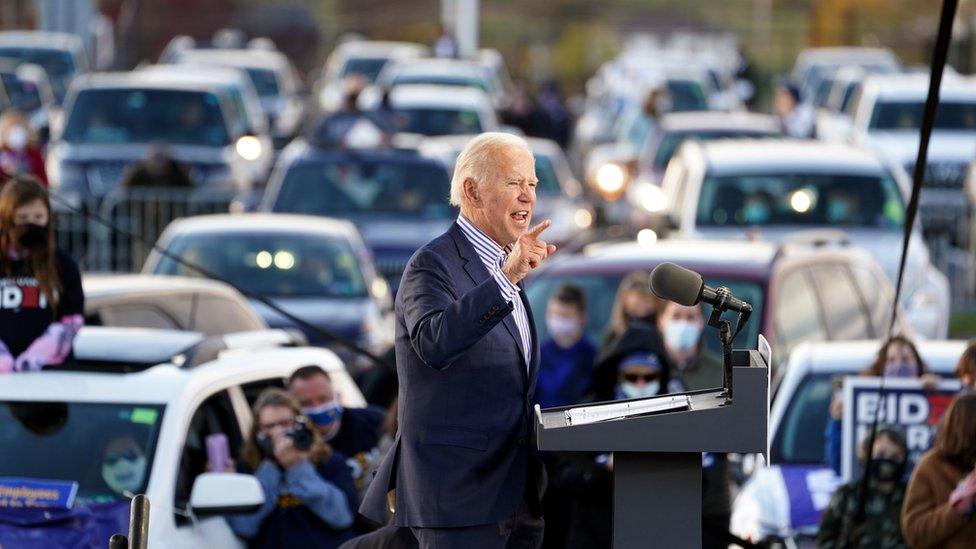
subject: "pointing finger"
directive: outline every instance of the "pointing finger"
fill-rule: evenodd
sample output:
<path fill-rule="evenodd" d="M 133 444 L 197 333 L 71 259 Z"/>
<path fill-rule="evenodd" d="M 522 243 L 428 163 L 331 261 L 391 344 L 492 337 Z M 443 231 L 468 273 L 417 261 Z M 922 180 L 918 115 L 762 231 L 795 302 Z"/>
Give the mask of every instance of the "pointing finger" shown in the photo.
<path fill-rule="evenodd" d="M 555 245 L 549 244 L 547 247 L 547 256 L 550 255 L 555 252 L 557 248 Z"/>
<path fill-rule="evenodd" d="M 551 220 L 547 219 L 528 231 L 526 235 L 533 239 L 538 237 L 541 233 L 551 225 Z"/>

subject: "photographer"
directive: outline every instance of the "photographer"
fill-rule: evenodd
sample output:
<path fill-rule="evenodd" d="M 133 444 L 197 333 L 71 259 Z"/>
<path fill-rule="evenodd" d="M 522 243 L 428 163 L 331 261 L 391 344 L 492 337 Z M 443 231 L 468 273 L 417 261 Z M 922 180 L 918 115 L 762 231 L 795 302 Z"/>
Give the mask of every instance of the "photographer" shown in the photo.
<path fill-rule="evenodd" d="M 234 533 L 248 541 L 251 548 L 282 547 L 336 548 L 352 536 L 353 513 L 351 505 L 357 500 L 352 478 L 343 456 L 335 452 L 306 424 L 296 400 L 285 391 L 274 388 L 263 391 L 253 409 L 254 422 L 242 455 L 247 471 L 253 473 L 261 483 L 266 497 L 264 505 L 254 514 L 227 517 Z"/>

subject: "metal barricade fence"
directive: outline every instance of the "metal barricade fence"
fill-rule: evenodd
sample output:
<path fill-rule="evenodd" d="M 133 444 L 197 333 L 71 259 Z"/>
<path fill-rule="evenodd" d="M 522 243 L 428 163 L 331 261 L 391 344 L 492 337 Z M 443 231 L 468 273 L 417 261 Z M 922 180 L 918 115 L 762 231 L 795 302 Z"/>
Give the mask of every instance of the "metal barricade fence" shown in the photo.
<path fill-rule="evenodd" d="M 65 249 L 77 260 L 83 270 L 109 272 L 130 272 L 139 270 L 151 250 L 151 244 L 155 242 L 169 223 L 181 217 L 227 212 L 234 194 L 205 189 L 168 188 L 137 188 L 133 189 L 119 189 L 99 200 L 91 198 L 83 200 L 79 206 L 80 212 L 60 210 L 54 213 L 59 246 Z M 92 216 L 94 215 L 122 231 L 115 231 Z"/>

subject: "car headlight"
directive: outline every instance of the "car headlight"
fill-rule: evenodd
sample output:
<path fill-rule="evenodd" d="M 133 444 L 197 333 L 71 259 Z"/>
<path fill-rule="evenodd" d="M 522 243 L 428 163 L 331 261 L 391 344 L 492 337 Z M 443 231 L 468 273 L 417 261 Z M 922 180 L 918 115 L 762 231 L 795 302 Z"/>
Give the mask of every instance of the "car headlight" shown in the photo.
<path fill-rule="evenodd" d="M 608 163 L 601 166 L 596 173 L 596 179 L 597 187 L 604 196 L 609 199 L 618 197 L 626 184 L 627 176 L 626 172 L 623 167 L 615 163 Z"/>
<path fill-rule="evenodd" d="M 644 209 L 652 213 L 657 213 L 662 212 L 667 209 L 669 201 L 666 193 L 659 186 L 649 183 L 642 183 L 635 190 L 638 204 Z"/>
<path fill-rule="evenodd" d="M 585 229 L 591 226 L 593 222 L 593 214 L 586 208 L 578 208 L 574 214 L 574 222 L 577 227 L 581 229 Z"/>
<path fill-rule="evenodd" d="M 237 140 L 235 147 L 237 154 L 247 161 L 254 161 L 261 157 L 263 147 L 259 139 L 252 135 L 244 135 Z"/>

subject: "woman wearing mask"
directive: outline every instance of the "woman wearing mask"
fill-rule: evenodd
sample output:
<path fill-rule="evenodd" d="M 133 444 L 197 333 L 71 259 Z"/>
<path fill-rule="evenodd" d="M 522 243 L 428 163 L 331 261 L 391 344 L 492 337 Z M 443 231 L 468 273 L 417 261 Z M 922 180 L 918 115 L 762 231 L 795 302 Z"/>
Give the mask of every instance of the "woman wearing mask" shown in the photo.
<path fill-rule="evenodd" d="M 8 176 L 25 175 L 34 175 L 45 187 L 48 182 L 44 166 L 43 154 L 32 138 L 27 119 L 23 113 L 16 109 L 9 109 L 0 116 L 0 171 Z"/>
<path fill-rule="evenodd" d="M 84 299 L 78 266 L 66 253 L 56 247 L 50 203 L 46 191 L 34 178 L 16 177 L 7 182 L 0 191 L 0 293 L 0 373 L 15 371 L 35 371 L 52 364 L 59 364 L 69 357 L 74 338 L 83 323 Z"/>
<path fill-rule="evenodd" d="M 863 478 L 859 478 L 841 486 L 836 490 L 822 518 L 817 540 L 820 549 L 829 549 L 837 547 L 864 548 L 906 548 L 900 525 L 900 513 L 905 494 L 905 483 L 904 476 L 908 454 L 906 441 L 900 432 L 892 428 L 882 427 L 877 431 L 872 448 L 869 448 L 870 435 L 863 440 L 857 456 L 862 464 L 866 463 L 869 450 L 871 454 L 871 469 L 863 474 L 869 475 L 866 494 L 862 497 Z M 865 515 L 855 524 L 853 520 L 861 508 Z"/>
<path fill-rule="evenodd" d="M 253 425 L 242 454 L 247 470 L 258 478 L 265 494 L 265 503 L 253 514 L 227 517 L 228 521 L 235 534 L 247 540 L 251 548 L 298 547 L 333 549 L 352 537 L 353 510 L 356 494 L 351 474 L 343 456 L 332 450 L 316 431 L 305 425 L 298 402 L 284 390 L 273 388 L 260 393 L 253 410 Z"/>
<path fill-rule="evenodd" d="M 888 339 L 879 350 L 874 361 L 866 369 L 861 372 L 862 376 L 877 377 L 919 379 L 925 389 L 932 389 L 939 383 L 939 376 L 930 373 L 912 341 L 903 335 L 896 335 Z M 835 389 L 830 405 L 829 415 L 825 431 L 825 456 L 828 464 L 836 473 L 840 475 L 841 459 L 841 424 L 843 409 L 842 393 L 839 387 Z"/>
<path fill-rule="evenodd" d="M 113 492 L 121 496 L 130 497 L 139 492 L 143 486 L 145 478 L 147 463 L 145 455 L 142 448 L 133 436 L 129 435 L 113 437 L 105 446 L 102 455 L 102 466 L 101 473 L 103 481 Z"/>
<path fill-rule="evenodd" d="M 657 313 L 663 301 L 650 291 L 647 281 L 647 273 L 643 271 L 636 271 L 627 275 L 620 283 L 611 312 L 609 324 L 598 348 L 598 357 L 604 357 L 607 352 L 611 351 L 616 343 L 632 324 L 639 323 L 654 326 Z"/>
<path fill-rule="evenodd" d="M 932 547 L 951 549 L 976 547 L 976 470 L 976 394 L 963 394 L 957 396 L 946 412 L 933 447 L 922 456 L 915 468 L 909 483 L 901 516 L 901 524 L 905 539 L 910 547 L 921 549 Z"/>

